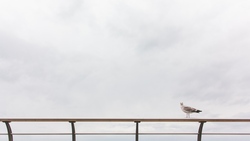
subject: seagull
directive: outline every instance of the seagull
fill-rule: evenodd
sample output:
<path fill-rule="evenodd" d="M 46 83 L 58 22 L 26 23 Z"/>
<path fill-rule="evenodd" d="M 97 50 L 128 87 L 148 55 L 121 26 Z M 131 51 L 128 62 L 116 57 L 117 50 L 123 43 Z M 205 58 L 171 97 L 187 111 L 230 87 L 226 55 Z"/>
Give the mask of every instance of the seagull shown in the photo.
<path fill-rule="evenodd" d="M 186 113 L 186 118 L 190 118 L 190 113 L 198 113 L 203 111 L 196 109 L 195 108 L 183 105 L 182 101 L 180 104 L 182 111 Z"/>

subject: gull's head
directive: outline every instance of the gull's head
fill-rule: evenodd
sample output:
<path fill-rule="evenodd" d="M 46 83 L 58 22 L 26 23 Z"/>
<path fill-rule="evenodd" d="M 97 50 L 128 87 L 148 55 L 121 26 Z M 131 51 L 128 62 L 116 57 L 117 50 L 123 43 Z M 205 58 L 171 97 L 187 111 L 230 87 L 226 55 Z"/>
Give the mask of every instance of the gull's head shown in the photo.
<path fill-rule="evenodd" d="M 181 102 L 180 105 L 183 106 L 183 102 Z"/>

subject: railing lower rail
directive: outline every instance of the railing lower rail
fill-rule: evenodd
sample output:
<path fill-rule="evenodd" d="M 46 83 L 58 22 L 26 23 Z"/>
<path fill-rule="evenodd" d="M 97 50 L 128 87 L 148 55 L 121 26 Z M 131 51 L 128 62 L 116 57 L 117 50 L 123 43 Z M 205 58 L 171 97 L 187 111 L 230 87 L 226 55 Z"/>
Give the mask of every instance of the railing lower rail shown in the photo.
<path fill-rule="evenodd" d="M 4 122 L 6 126 L 7 132 L 8 133 L 0 133 L 0 135 L 8 135 L 8 139 L 9 141 L 13 141 L 13 135 L 71 135 L 72 137 L 72 141 L 76 141 L 76 135 L 134 135 L 135 137 L 135 141 L 139 141 L 139 135 L 197 135 L 197 141 L 201 141 L 202 137 L 202 135 L 250 135 L 250 133 L 204 133 L 202 132 L 204 124 L 204 123 L 209 122 L 250 122 L 250 119 L 188 119 L 190 118 L 182 119 L 131 119 L 124 119 L 112 118 L 114 119 L 108 118 L 104 119 L 98 118 L 69 118 L 71 119 L 65 118 L 6 118 L 4 119 L 0 119 L 0 121 Z M 11 130 L 10 122 L 69 122 L 71 125 L 71 133 L 12 133 L 12 128 Z M 75 123 L 77 122 L 134 122 L 136 125 L 135 129 L 135 133 L 77 133 L 75 129 Z M 140 133 L 139 130 L 139 124 L 142 122 L 196 122 L 200 123 L 197 133 Z"/>

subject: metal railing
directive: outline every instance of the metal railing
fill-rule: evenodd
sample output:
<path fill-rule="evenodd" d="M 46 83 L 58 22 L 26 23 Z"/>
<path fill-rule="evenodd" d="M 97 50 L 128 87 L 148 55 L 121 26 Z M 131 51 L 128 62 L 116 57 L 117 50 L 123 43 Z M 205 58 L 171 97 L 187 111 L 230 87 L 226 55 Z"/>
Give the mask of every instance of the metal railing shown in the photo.
<path fill-rule="evenodd" d="M 136 119 L 130 118 L 131 119 L 111 118 L 102 119 L 100 118 L 8 118 L 4 119 L 0 119 L 6 126 L 7 132 L 6 134 L 2 133 L 0 135 L 8 135 L 8 139 L 9 141 L 13 141 L 13 135 L 71 135 L 72 137 L 72 141 L 76 141 L 76 135 L 134 135 L 135 137 L 135 141 L 139 141 L 139 135 L 197 135 L 197 141 L 201 141 L 202 137 L 202 135 L 250 135 L 250 133 L 204 133 L 202 132 L 204 124 L 204 123 L 211 122 L 249 122 L 250 124 L 250 119 L 193 119 L 189 118 L 181 119 L 140 119 L 134 118 Z M 12 130 L 10 123 L 13 122 L 69 122 L 71 125 L 71 133 L 13 133 Z M 135 123 L 135 132 L 133 133 L 77 133 L 75 129 L 75 123 L 77 122 L 131 122 Z M 139 124 L 142 122 L 194 122 L 199 123 L 199 127 L 197 133 L 139 133 Z"/>

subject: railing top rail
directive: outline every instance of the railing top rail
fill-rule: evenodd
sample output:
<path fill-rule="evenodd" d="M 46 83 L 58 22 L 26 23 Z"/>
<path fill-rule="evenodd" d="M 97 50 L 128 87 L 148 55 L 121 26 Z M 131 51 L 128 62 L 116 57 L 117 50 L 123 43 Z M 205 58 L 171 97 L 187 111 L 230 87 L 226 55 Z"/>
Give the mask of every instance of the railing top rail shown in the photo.
<path fill-rule="evenodd" d="M 226 118 L 228 119 L 216 118 L 0 118 L 0 121 L 5 122 L 250 122 L 250 119 L 232 119 Z"/>

